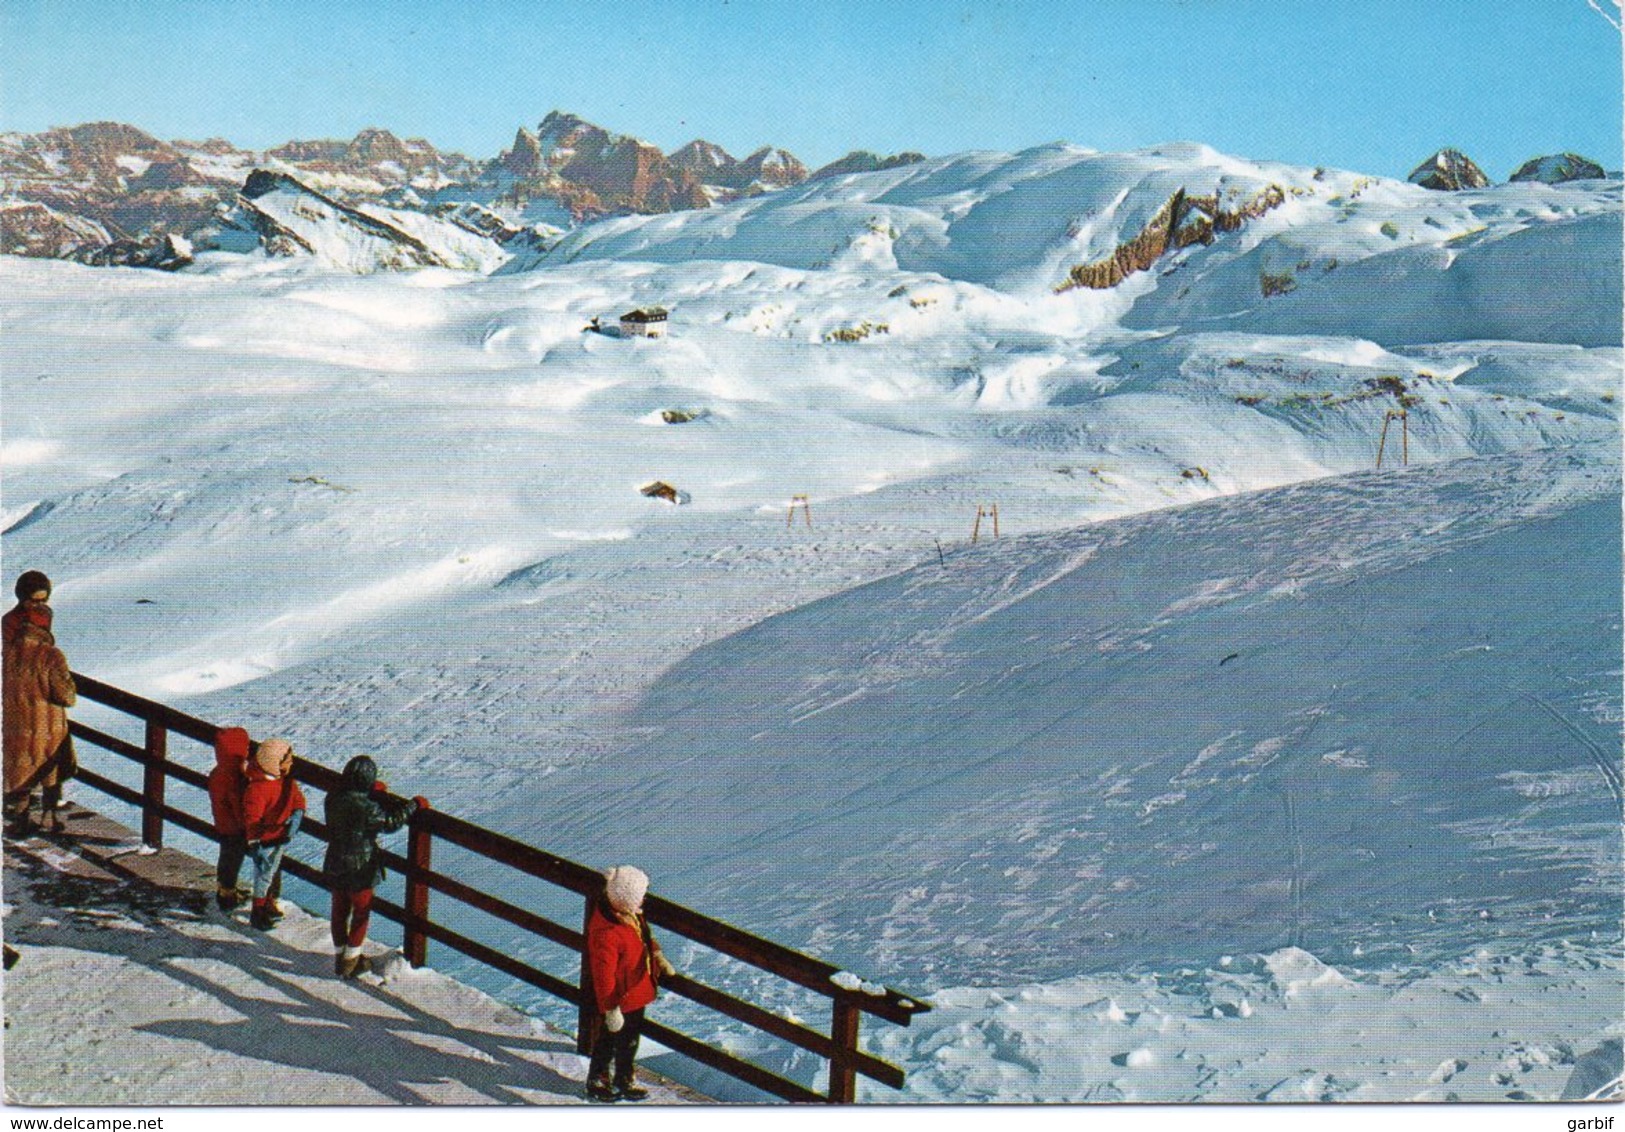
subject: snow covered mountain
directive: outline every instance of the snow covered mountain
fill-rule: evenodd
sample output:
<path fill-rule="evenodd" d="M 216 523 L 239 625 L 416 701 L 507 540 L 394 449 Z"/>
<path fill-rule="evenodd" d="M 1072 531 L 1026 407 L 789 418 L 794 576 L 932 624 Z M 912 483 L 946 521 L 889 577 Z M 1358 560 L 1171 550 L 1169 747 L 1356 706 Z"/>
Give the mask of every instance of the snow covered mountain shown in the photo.
<path fill-rule="evenodd" d="M 55 578 L 61 643 L 79 669 L 209 718 L 281 734 L 329 763 L 363 750 L 438 805 L 595 864 L 637 858 L 663 893 L 936 999 L 940 1010 L 884 1050 L 909 1064 L 914 1099 L 1494 1099 L 1560 1096 L 1577 1061 L 1619 1034 L 1621 192 L 1619 182 L 1515 183 L 1459 192 L 1239 158 L 1183 143 L 1116 155 L 1057 144 L 1015 154 L 976 153 L 821 179 L 710 209 L 586 224 L 502 266 L 355 274 L 355 265 L 438 241 L 401 217 L 269 181 L 254 203 L 319 253 L 287 258 L 207 252 L 173 275 L 0 258 L 5 556 Z M 623 312 L 666 307 L 664 338 L 604 334 Z M 656 479 L 678 488 L 680 506 L 641 494 Z"/>
<path fill-rule="evenodd" d="M 575 116 L 553 110 L 533 132 L 520 126 L 512 148 L 485 162 L 438 150 L 424 138 L 402 138 L 371 126 L 350 139 L 295 140 L 265 151 L 243 150 L 222 139 L 165 142 L 124 123 L 98 122 L 36 134 L 0 134 L 0 207 L 7 219 L 4 253 L 94 261 L 94 254 L 116 239 L 152 246 L 170 234 L 203 246 L 240 249 L 228 229 L 220 240 L 221 211 L 236 204 L 237 192 L 255 170 L 292 177 L 308 189 L 349 207 L 381 206 L 430 214 L 468 204 L 497 208 L 506 222 L 526 228 L 539 222 L 566 226 L 603 215 L 705 207 L 715 201 L 800 182 L 808 173 L 794 155 L 766 146 L 740 161 L 700 140 L 669 158 L 648 142 L 606 130 Z M 384 258 L 367 270 L 398 270 L 421 266 L 417 260 Z M 715 158 L 709 178 L 692 161 L 696 145 Z"/>

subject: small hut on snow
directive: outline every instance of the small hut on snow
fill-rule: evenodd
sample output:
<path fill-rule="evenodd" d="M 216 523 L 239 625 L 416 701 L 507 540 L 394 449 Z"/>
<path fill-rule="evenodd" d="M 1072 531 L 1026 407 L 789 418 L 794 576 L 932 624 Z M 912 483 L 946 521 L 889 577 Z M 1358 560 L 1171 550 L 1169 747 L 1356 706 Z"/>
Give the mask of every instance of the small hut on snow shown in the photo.
<path fill-rule="evenodd" d="M 623 334 L 628 336 L 659 337 L 665 334 L 669 312 L 663 307 L 637 308 L 620 316 L 619 325 Z"/>

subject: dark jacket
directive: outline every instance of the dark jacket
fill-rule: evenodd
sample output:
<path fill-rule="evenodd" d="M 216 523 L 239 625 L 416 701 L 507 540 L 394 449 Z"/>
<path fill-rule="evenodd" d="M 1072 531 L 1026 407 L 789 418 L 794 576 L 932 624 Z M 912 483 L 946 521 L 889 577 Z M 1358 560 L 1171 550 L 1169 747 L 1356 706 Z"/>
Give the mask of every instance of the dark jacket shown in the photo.
<path fill-rule="evenodd" d="M 392 802 L 375 790 L 376 766 L 368 756 L 356 756 L 345 766 L 341 786 L 327 795 L 324 808 L 329 840 L 323 866 L 325 877 L 335 891 L 355 892 L 375 887 L 387 873 L 378 853 L 376 839 L 379 834 L 397 831 L 405 825 L 415 809 L 411 803 Z"/>

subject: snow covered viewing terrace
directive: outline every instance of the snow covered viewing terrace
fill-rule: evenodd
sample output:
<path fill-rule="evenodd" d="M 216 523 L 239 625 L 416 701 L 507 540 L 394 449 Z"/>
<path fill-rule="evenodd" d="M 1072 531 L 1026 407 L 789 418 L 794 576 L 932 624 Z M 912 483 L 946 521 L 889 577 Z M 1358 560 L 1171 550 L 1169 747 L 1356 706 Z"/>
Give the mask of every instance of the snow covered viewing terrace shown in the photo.
<path fill-rule="evenodd" d="M 590 1051 L 599 1020 L 591 1002 L 583 933 L 534 910 L 540 908 L 562 918 L 561 909 L 588 910 L 602 888 L 602 873 L 436 810 L 426 808 L 411 819 L 405 857 L 383 850 L 384 861 L 405 880 L 402 900 L 374 899 L 373 910 L 403 927 L 401 958 L 415 970 L 425 967 L 430 939 L 520 982 L 579 1006 L 575 1052 Z M 667 941 L 668 952 L 679 942 L 696 944 L 829 1000 L 831 1021 L 828 1034 L 715 988 L 683 972 L 662 979 L 660 987 L 828 1061 L 827 1090 L 822 1094 L 660 1022 L 657 1006 L 643 1031 L 655 1043 L 771 1095 L 790 1101 L 852 1103 L 858 1075 L 901 1090 L 905 1072 L 858 1047 L 862 1014 L 903 1026 L 931 1008 L 924 1002 L 651 894 L 644 905 L 647 918 Z M 82 766 L 76 780 L 140 810 L 142 853 L 162 849 L 166 822 L 214 841 L 212 822 L 169 803 L 166 786 L 170 778 L 206 792 L 207 774 L 170 758 L 170 735 L 212 745 L 220 727 L 75 672 L 78 696 L 140 723 L 144 730 L 139 744 L 75 720 L 71 727 L 76 738 L 141 765 L 142 781 L 139 790 Z M 471 937 L 467 908 L 555 945 L 560 966 L 580 975 L 577 984 Z M 338 772 L 298 757 L 292 775 L 306 785 L 325 792 L 340 783 Z M 325 889 L 321 870 L 289 851 L 283 866 L 290 875 Z M 432 891 L 459 901 L 456 911 L 437 920 L 429 912 Z M 324 843 L 328 834 L 322 821 L 308 815 L 301 829 Z M 325 926 L 319 927 L 317 947 L 325 947 Z M 292 849 L 309 848 L 300 837 Z"/>

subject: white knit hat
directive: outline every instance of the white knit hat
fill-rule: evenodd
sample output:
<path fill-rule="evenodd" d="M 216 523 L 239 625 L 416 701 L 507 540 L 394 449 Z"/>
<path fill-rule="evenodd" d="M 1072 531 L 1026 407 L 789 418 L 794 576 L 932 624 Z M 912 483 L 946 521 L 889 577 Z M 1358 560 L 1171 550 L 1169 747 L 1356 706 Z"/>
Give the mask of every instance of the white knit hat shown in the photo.
<path fill-rule="evenodd" d="M 649 885 L 649 877 L 635 866 L 624 865 L 609 869 L 605 874 L 607 898 L 612 908 L 621 913 L 635 913 L 641 910 L 642 904 Z"/>
<path fill-rule="evenodd" d="M 255 757 L 255 761 L 259 768 L 268 774 L 280 775 L 282 759 L 293 750 L 288 740 L 277 738 L 268 738 L 259 744 Z"/>

